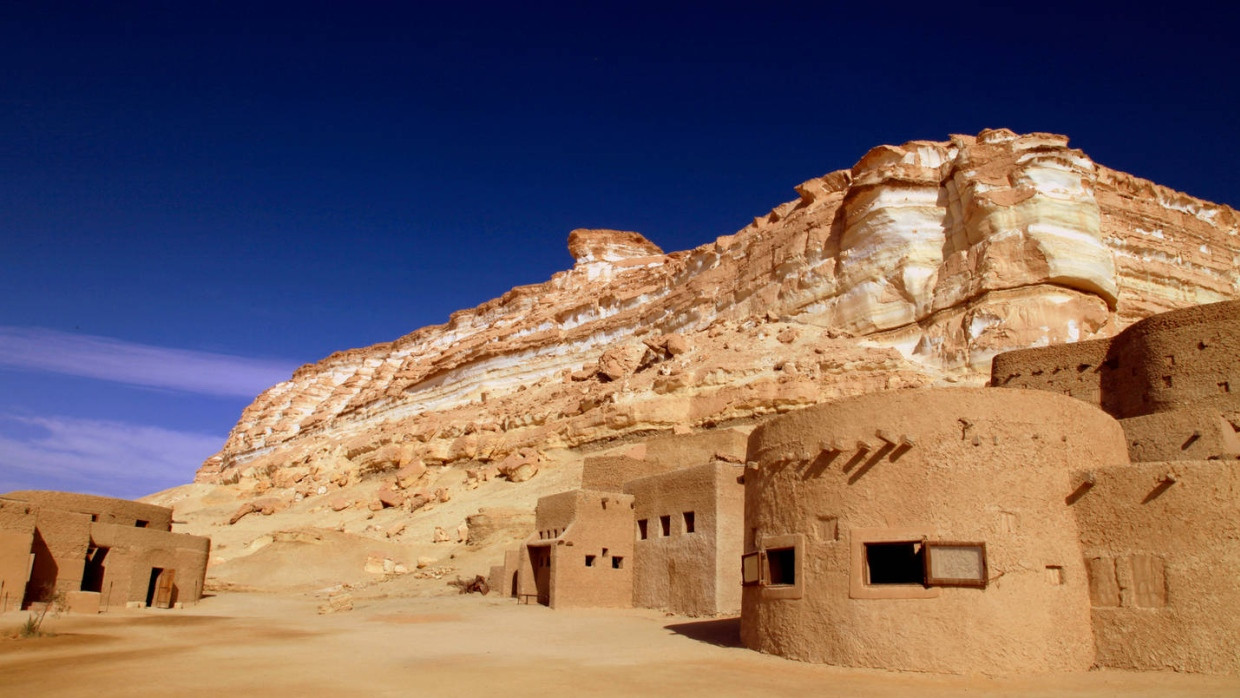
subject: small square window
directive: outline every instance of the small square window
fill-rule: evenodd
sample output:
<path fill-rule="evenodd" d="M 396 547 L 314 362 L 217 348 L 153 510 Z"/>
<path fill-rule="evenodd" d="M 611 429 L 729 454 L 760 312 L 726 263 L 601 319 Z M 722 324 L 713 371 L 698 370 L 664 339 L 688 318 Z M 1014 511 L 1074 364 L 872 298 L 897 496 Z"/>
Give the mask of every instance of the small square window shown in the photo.
<path fill-rule="evenodd" d="M 614 556 L 610 559 L 612 560 L 612 569 L 623 569 L 623 557 L 619 556 Z"/>
<path fill-rule="evenodd" d="M 768 584 L 772 586 L 787 585 L 794 585 L 796 581 L 795 575 L 796 551 L 794 547 L 767 549 L 766 555 L 768 570 Z"/>
<path fill-rule="evenodd" d="M 670 515 L 659 516 L 660 524 L 661 534 L 664 538 L 670 536 L 671 532 Z"/>
<path fill-rule="evenodd" d="M 683 519 L 686 533 L 695 533 L 695 513 L 691 511 L 683 512 Z"/>
<path fill-rule="evenodd" d="M 592 555 L 585 555 L 585 567 L 593 567 L 595 562 L 596 556 Z"/>
<path fill-rule="evenodd" d="M 638 531 L 638 536 L 640 540 L 646 540 L 648 537 L 648 519 L 641 519 L 637 521 Z"/>

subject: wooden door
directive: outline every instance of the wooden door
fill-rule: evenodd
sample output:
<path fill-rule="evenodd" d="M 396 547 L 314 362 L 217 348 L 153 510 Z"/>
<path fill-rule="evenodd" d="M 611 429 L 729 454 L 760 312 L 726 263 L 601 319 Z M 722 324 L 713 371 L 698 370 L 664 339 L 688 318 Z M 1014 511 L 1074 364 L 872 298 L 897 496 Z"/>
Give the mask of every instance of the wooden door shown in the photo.
<path fill-rule="evenodd" d="M 154 602 L 154 606 L 158 608 L 171 608 L 173 601 L 173 591 L 174 585 L 175 569 L 164 569 L 159 575 L 157 581 Z"/>

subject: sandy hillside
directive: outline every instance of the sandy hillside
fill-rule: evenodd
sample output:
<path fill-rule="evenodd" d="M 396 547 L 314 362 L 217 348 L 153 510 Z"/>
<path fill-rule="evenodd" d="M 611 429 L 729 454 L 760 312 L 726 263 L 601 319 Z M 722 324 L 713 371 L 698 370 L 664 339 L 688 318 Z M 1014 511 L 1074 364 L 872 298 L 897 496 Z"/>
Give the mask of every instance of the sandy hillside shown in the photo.
<path fill-rule="evenodd" d="M 490 566 L 502 562 L 504 549 L 513 549 L 533 531 L 533 511 L 539 497 L 581 486 L 581 453 L 554 450 L 537 476 L 521 484 L 495 478 L 469 486 L 464 469 L 457 467 L 431 468 L 423 483 L 428 490 L 444 490 L 450 498 L 410 513 L 398 507 L 372 511 L 362 506 L 333 511 L 319 498 L 303 500 L 272 516 L 254 512 L 229 525 L 230 517 L 251 498 L 233 486 L 188 484 L 147 497 L 142 501 L 174 508 L 174 531 L 211 537 L 212 547 L 206 588 L 275 591 L 312 591 L 343 585 L 362 595 L 431 595 L 456 593 L 446 582 L 460 576 L 487 575 Z M 495 531 L 474 527 L 468 543 L 457 543 L 458 526 L 481 511 L 491 516 Z M 341 491 L 341 495 L 363 498 L 373 495 L 374 482 L 364 481 Z M 367 558 L 392 561 L 389 565 L 406 571 L 366 572 Z M 450 536 L 450 542 L 433 543 L 435 528 L 440 526 Z"/>

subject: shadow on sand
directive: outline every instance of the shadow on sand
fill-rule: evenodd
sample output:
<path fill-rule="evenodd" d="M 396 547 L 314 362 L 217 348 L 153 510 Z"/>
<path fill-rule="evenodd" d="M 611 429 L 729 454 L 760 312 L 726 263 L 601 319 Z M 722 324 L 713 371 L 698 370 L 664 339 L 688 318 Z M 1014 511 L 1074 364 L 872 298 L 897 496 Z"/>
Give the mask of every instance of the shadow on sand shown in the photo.
<path fill-rule="evenodd" d="M 666 629 L 694 640 L 722 647 L 738 648 L 743 646 L 740 639 L 740 617 L 734 617 L 681 623 L 664 626 Z"/>

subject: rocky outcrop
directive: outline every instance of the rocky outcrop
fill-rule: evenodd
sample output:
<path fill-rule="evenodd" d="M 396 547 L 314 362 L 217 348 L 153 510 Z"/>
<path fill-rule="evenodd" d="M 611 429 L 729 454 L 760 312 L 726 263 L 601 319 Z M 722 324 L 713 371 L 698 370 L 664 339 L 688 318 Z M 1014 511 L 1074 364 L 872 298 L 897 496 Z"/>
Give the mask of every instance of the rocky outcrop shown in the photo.
<path fill-rule="evenodd" d="M 1240 222 L 1235 211 L 1099 166 L 1060 136 L 993 130 L 940 142 L 920 141 L 872 149 L 854 166 L 799 185 L 798 196 L 737 232 L 692 250 L 665 254 L 635 232 L 573 230 L 569 246 L 577 264 L 542 284 L 520 287 L 475 308 L 454 313 L 446 325 L 425 327 L 390 343 L 335 353 L 264 392 L 245 410 L 221 452 L 203 464 L 199 481 L 251 483 L 260 491 L 295 472 L 302 497 L 329 492 L 336 485 L 415 463 L 499 462 L 522 449 L 578 446 L 631 433 L 705 427 L 752 418 L 854 394 L 947 382 L 983 384 L 996 352 L 1108 336 L 1139 319 L 1169 309 L 1240 297 Z"/>

